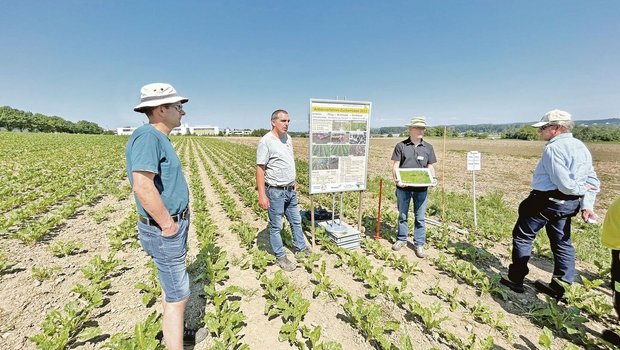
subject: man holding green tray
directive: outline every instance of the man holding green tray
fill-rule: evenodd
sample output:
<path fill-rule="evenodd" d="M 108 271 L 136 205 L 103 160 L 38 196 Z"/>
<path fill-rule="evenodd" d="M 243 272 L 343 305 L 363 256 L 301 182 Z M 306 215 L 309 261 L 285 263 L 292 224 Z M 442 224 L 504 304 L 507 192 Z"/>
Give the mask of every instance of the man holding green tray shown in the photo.
<path fill-rule="evenodd" d="M 408 216 L 410 203 L 413 199 L 414 209 L 414 251 L 417 257 L 425 258 L 424 246 L 426 238 L 425 225 L 425 214 L 427 203 L 428 186 L 436 186 L 437 182 L 433 165 L 437 161 L 432 145 L 423 140 L 426 122 L 424 117 L 414 117 L 407 126 L 410 137 L 396 145 L 391 158 L 393 162 L 393 177 L 396 184 L 396 190 L 397 204 L 399 213 L 397 241 L 393 244 L 392 249 L 397 251 L 407 244 L 408 230 Z M 418 185 L 402 181 L 399 170 L 406 169 L 419 169 L 427 169 L 431 177 L 430 183 L 422 181 Z"/>

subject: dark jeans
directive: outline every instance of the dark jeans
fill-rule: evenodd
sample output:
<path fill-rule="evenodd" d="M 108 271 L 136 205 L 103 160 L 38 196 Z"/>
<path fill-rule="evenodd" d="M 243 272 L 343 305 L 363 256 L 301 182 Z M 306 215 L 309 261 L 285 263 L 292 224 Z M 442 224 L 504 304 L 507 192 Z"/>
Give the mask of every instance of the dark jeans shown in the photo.
<path fill-rule="evenodd" d="M 528 197 L 519 204 L 519 217 L 513 230 L 512 263 L 509 267 L 508 276 L 513 282 L 522 283 L 525 277 L 529 272 L 527 265 L 531 255 L 533 242 L 540 230 L 545 227 L 549 240 L 554 259 L 554 266 L 553 277 L 568 283 L 573 283 L 575 276 L 575 253 L 571 240 L 571 218 L 579 212 L 580 202 L 580 197 L 562 195 L 559 191 L 542 192 L 533 190 Z"/>
<path fill-rule="evenodd" d="M 612 257 L 611 266 L 611 279 L 612 277 L 611 285 L 612 293 L 613 297 L 614 307 L 619 318 L 620 318 L 620 250 L 611 250 L 611 259 Z"/>

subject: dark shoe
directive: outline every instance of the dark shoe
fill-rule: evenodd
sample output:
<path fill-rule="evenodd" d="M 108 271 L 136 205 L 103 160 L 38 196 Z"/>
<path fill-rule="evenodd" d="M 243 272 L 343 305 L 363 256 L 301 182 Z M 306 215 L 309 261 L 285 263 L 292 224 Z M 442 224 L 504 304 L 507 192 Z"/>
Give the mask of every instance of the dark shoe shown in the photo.
<path fill-rule="evenodd" d="M 620 337 L 617 333 L 612 330 L 608 329 L 604 330 L 601 335 L 602 339 L 614 345 L 619 346 L 620 346 Z"/>
<path fill-rule="evenodd" d="M 286 256 L 284 256 L 280 258 L 276 258 L 276 262 L 279 267 L 283 270 L 288 272 L 293 271 L 296 269 L 296 264 L 295 264 L 289 260 Z"/>
<path fill-rule="evenodd" d="M 414 252 L 417 257 L 422 259 L 423 258 L 426 256 L 425 251 L 423 246 L 415 246 L 414 248 Z"/>
<path fill-rule="evenodd" d="M 563 297 L 564 293 L 564 288 L 559 283 L 552 279 L 552 281 L 548 284 L 540 280 L 535 281 L 534 284 L 535 288 L 540 292 L 552 297 L 558 301 L 564 301 Z"/>
<path fill-rule="evenodd" d="M 407 242 L 405 241 L 401 241 L 399 240 L 395 242 L 392 247 L 392 250 L 397 251 L 398 251 L 403 247 L 407 245 Z"/>
<path fill-rule="evenodd" d="M 524 293 L 525 289 L 523 283 L 519 283 L 511 281 L 508 277 L 502 276 L 501 275 L 500 283 L 506 286 L 513 291 L 517 293 Z"/>
<path fill-rule="evenodd" d="M 298 259 L 302 258 L 306 258 L 312 254 L 313 252 L 309 246 L 306 246 L 304 249 L 295 253 L 295 257 Z"/>
<path fill-rule="evenodd" d="M 183 340 L 184 344 L 196 344 L 202 342 L 207 337 L 208 333 L 207 329 L 204 327 L 203 327 L 196 329 L 184 328 L 183 335 Z"/>

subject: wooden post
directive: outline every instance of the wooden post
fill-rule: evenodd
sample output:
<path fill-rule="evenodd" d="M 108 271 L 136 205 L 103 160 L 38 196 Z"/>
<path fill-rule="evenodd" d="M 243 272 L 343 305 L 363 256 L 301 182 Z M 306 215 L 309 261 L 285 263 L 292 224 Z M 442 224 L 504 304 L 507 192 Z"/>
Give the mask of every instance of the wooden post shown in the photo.
<path fill-rule="evenodd" d="M 380 239 L 380 232 L 381 212 L 382 192 L 382 178 L 380 178 L 379 191 L 379 201 L 377 215 L 377 220 L 375 232 L 375 237 L 373 237 L 377 240 Z"/>

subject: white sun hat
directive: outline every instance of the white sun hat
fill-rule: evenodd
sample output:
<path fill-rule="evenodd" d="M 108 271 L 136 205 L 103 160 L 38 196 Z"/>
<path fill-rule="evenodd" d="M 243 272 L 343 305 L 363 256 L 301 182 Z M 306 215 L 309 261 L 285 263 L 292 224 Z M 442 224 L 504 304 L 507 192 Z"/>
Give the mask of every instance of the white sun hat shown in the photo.
<path fill-rule="evenodd" d="M 166 104 L 170 104 L 178 102 L 185 103 L 189 101 L 189 99 L 178 95 L 174 87 L 169 84 L 163 83 L 152 83 L 143 86 L 140 91 L 141 97 L 140 104 L 134 107 L 134 111 L 142 113 L 144 107 L 154 107 Z"/>
<path fill-rule="evenodd" d="M 411 119 L 410 123 L 405 125 L 405 126 L 409 127 L 422 128 L 426 128 L 426 121 L 425 117 L 415 117 Z"/>
<path fill-rule="evenodd" d="M 567 121 L 571 121 L 571 114 L 565 111 L 554 109 L 544 114 L 544 115 L 540 121 L 536 123 L 531 125 L 532 126 L 538 128 L 543 126 L 554 122 Z"/>

